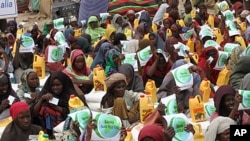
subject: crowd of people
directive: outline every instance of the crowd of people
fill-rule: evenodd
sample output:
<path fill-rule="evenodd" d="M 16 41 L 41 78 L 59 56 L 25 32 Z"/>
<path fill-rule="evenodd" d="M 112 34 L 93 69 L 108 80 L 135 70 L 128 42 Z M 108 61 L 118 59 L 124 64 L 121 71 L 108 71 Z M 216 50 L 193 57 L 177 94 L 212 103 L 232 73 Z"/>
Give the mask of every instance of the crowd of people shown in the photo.
<path fill-rule="evenodd" d="M 68 102 L 72 94 L 80 98 L 85 107 L 89 107 L 85 95 L 90 93 L 94 89 L 93 70 L 98 66 L 103 68 L 106 76 L 105 82 L 107 89 L 100 103 L 102 112 L 118 116 L 123 123 L 120 141 L 124 140 L 127 134 L 125 129 L 140 121 L 140 109 L 139 102 L 141 93 L 145 93 L 145 86 L 148 80 L 154 80 L 157 88 L 157 96 L 159 104 L 152 114 L 147 117 L 138 137 L 138 141 L 157 141 L 161 140 L 170 141 L 175 135 L 175 129 L 167 125 L 162 118 L 165 114 L 165 105 L 160 100 L 175 93 L 179 112 L 190 118 L 189 110 L 189 98 L 202 94 L 199 88 L 202 80 L 206 79 L 211 82 L 211 94 L 216 110 L 211 117 L 209 125 L 205 132 L 205 141 L 230 141 L 229 125 L 250 125 L 250 110 L 238 110 L 242 97 L 237 90 L 250 90 L 249 79 L 249 73 L 250 57 L 247 51 L 250 40 L 250 11 L 245 10 L 241 1 L 233 4 L 229 1 L 219 1 L 214 4 L 215 14 L 208 14 L 207 9 L 210 6 L 203 2 L 193 3 L 187 0 L 184 5 L 185 12 L 180 14 L 178 7 L 178 1 L 168 0 L 167 3 L 161 3 L 157 12 L 153 18 L 147 11 L 136 12 L 132 10 L 127 11 L 126 15 L 115 14 L 104 17 L 97 15 L 90 16 L 85 24 L 79 25 L 76 16 L 70 16 L 69 23 L 65 23 L 65 29 L 61 30 L 55 28 L 52 20 L 45 21 L 41 30 L 35 22 L 31 30 L 26 30 L 23 34 L 32 38 L 35 44 L 34 52 L 19 52 L 19 48 L 24 41 L 18 37 L 18 30 L 23 29 L 22 25 L 13 20 L 8 21 L 8 28 L 0 34 L 0 120 L 11 116 L 13 120 L 5 129 L 0 140 L 11 141 L 16 139 L 27 140 L 29 135 L 37 134 L 42 130 L 49 135 L 50 139 L 55 138 L 53 128 L 66 120 L 70 111 Z M 189 70 L 193 78 L 192 87 L 183 90 L 177 85 L 172 71 L 179 67 L 191 63 Z M 220 58 L 220 51 L 226 51 L 227 44 L 233 44 L 229 57 L 223 60 L 226 68 L 231 71 L 228 82 L 215 90 L 221 70 L 215 69 Z M 49 46 L 57 46 L 61 44 L 55 36 L 58 32 L 62 32 L 67 42 L 62 60 L 55 62 L 49 62 Z M 151 56 L 143 66 L 136 55 L 138 70 L 135 70 L 133 65 L 123 62 L 127 53 L 136 53 L 150 46 Z M 33 68 L 33 60 L 34 54 L 44 58 L 46 70 L 50 75 L 41 87 L 37 72 Z M 91 118 L 84 135 L 85 140 L 91 140 L 91 130 L 97 127 Z M 74 130 L 76 134 L 72 134 L 76 141 L 81 136 L 76 123 Z M 195 134 L 194 126 L 190 123 L 185 127 L 186 131 Z M 182 49 L 175 46 L 180 43 L 189 47 L 182 53 Z M 60 100 L 56 106 L 49 101 L 54 97 Z M 18 84 L 18 89 L 14 90 L 11 84 Z M 221 2 L 226 2 L 228 6 L 220 7 Z M 13 105 L 9 99 L 10 95 L 14 98 Z M 128 41 L 125 49 L 123 41 Z M 93 58 L 89 65 L 88 58 Z M 185 36 L 191 32 L 190 36 Z M 193 58 L 197 55 L 198 59 Z"/>

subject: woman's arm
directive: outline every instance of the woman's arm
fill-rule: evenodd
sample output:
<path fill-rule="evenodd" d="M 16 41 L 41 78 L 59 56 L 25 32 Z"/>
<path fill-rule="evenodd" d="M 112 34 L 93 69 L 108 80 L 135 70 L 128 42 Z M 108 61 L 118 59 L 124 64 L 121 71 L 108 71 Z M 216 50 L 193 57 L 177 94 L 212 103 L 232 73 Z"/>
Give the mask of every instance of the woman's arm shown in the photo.
<path fill-rule="evenodd" d="M 17 69 L 19 66 L 20 60 L 19 62 L 20 58 L 20 55 L 19 50 L 21 42 L 19 39 L 16 41 L 16 49 L 14 58 L 13 63 L 14 69 Z"/>
<path fill-rule="evenodd" d="M 3 54 L 3 58 L 4 58 L 5 65 L 3 69 L 4 69 L 4 72 L 8 72 L 9 64 L 9 59 L 3 48 L 0 48 L 0 53 Z"/>
<path fill-rule="evenodd" d="M 48 101 L 52 98 L 53 98 L 52 94 L 48 93 L 44 95 L 40 97 L 40 98 L 36 104 L 35 105 L 33 111 L 33 115 L 36 116 L 37 116 L 41 108 L 42 104 L 45 100 Z"/>

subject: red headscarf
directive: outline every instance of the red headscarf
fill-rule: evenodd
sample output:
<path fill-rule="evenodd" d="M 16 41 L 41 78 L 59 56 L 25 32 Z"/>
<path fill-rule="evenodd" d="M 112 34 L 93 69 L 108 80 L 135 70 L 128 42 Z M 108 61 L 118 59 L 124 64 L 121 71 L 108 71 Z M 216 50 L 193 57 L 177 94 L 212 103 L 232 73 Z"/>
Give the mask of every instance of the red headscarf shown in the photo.
<path fill-rule="evenodd" d="M 12 119 L 15 119 L 20 113 L 21 112 L 26 111 L 30 111 L 28 104 L 25 102 L 17 102 L 13 104 L 12 104 L 10 108 L 10 117 L 11 115 Z"/>
<path fill-rule="evenodd" d="M 76 58 L 81 55 L 82 56 L 85 58 L 85 56 L 83 52 L 81 51 L 83 50 L 78 49 L 74 49 L 71 53 L 70 59 L 72 63 L 71 62 L 71 66 L 75 73 L 81 75 L 89 75 L 90 73 L 90 69 L 86 66 L 86 62 L 84 65 L 81 71 L 79 71 L 75 68 L 73 64 Z"/>
<path fill-rule="evenodd" d="M 147 137 L 151 138 L 155 141 L 163 141 L 164 137 L 164 133 L 161 127 L 157 125 L 151 124 L 153 125 L 148 125 L 143 127 L 140 132 L 138 138 L 139 141 L 141 141 L 145 138 Z"/>
<path fill-rule="evenodd" d="M 204 48 L 201 53 L 199 57 L 198 65 L 206 74 L 206 62 L 208 58 L 206 57 L 208 52 L 211 51 L 216 51 L 216 58 L 213 58 L 216 60 L 214 61 L 210 64 L 210 80 L 213 84 L 217 84 L 216 83 L 218 77 L 219 71 L 217 70 L 212 69 L 215 67 L 215 66 L 219 55 L 217 49 L 213 47 L 206 47 L 208 48 Z"/>
<path fill-rule="evenodd" d="M 13 47 L 14 47 L 15 41 L 16 40 L 15 36 L 11 33 L 7 33 L 6 36 L 8 40 L 8 47 L 12 46 Z M 10 39 L 12 39 L 12 42 L 10 42 Z"/>
<path fill-rule="evenodd" d="M 156 58 L 154 54 L 148 61 L 144 67 L 143 69 L 142 76 L 143 80 L 146 81 L 146 76 L 148 71 L 153 64 L 156 60 Z M 164 79 L 164 76 L 168 73 L 171 68 L 171 66 L 169 62 L 166 62 L 166 64 L 165 71 L 161 71 L 156 68 L 155 73 L 154 71 L 154 75 L 158 77 L 163 77 Z"/>
<path fill-rule="evenodd" d="M 241 2 L 237 2 L 235 3 L 234 3 L 232 7 L 235 11 L 236 12 L 239 8 L 243 7 L 243 3 Z"/>

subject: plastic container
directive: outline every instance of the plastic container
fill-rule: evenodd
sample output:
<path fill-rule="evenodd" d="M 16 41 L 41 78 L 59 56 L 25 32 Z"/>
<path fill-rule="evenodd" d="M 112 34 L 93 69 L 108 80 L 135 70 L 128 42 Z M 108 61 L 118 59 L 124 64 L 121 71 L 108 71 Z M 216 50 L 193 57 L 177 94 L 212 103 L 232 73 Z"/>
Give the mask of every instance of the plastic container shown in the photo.
<path fill-rule="evenodd" d="M 178 20 L 176 20 L 176 23 L 180 25 L 182 27 L 186 26 L 185 25 L 184 20 L 182 19 Z"/>
<path fill-rule="evenodd" d="M 218 78 L 216 84 L 217 86 L 228 85 L 229 79 L 231 74 L 231 70 L 225 66 L 220 72 L 218 76 Z"/>
<path fill-rule="evenodd" d="M 239 42 L 242 48 L 243 47 L 245 49 L 247 47 L 245 42 L 242 36 L 235 36 L 235 42 Z"/>
<path fill-rule="evenodd" d="M 75 38 L 79 38 L 82 34 L 82 28 L 77 28 L 79 29 L 75 29 L 74 32 L 74 36 Z"/>
<path fill-rule="evenodd" d="M 172 32 L 171 29 L 167 29 L 166 32 L 166 37 L 168 37 L 172 36 Z"/>
<path fill-rule="evenodd" d="M 222 34 L 221 33 L 220 29 L 218 28 L 214 28 L 213 31 L 213 33 L 216 37 L 216 41 L 218 44 L 222 44 L 221 43 L 224 39 Z"/>
<path fill-rule="evenodd" d="M 128 28 L 125 28 L 124 33 L 126 35 L 127 39 L 131 39 L 132 37 L 132 30 Z"/>
<path fill-rule="evenodd" d="M 152 96 L 150 95 L 141 95 L 140 98 L 139 102 L 140 110 L 140 121 L 143 123 L 148 116 L 153 113 L 154 107 L 154 105 L 152 101 Z"/>
<path fill-rule="evenodd" d="M 89 67 L 90 69 L 90 67 L 93 62 L 93 57 L 90 55 L 88 55 L 86 59 L 86 63 L 87 67 Z"/>
<path fill-rule="evenodd" d="M 211 92 L 210 81 L 206 78 L 204 78 L 201 83 L 200 86 L 200 90 L 202 94 L 202 99 L 205 104 L 206 101 L 207 103 L 210 97 Z"/>
<path fill-rule="evenodd" d="M 214 17 L 211 15 L 209 15 L 208 20 L 207 19 L 208 23 L 213 30 L 214 26 Z"/>
<path fill-rule="evenodd" d="M 157 30 L 157 26 L 154 22 L 152 25 L 152 28 L 153 32 L 157 32 L 158 28 Z"/>
<path fill-rule="evenodd" d="M 84 105 L 83 103 L 80 99 L 80 98 L 74 95 L 70 95 L 70 98 L 68 102 L 69 106 L 69 109 L 72 110 L 77 108 L 85 106 Z"/>
<path fill-rule="evenodd" d="M 196 53 L 192 55 L 192 59 L 194 60 L 197 65 L 198 63 L 199 57 L 200 56 Z"/>
<path fill-rule="evenodd" d="M 189 38 L 186 44 L 189 48 L 189 52 L 192 53 L 194 53 L 195 49 L 194 48 L 195 42 L 190 38 Z"/>
<path fill-rule="evenodd" d="M 49 135 L 47 134 L 43 134 L 42 139 L 41 141 L 49 141 Z"/>
<path fill-rule="evenodd" d="M 190 97 L 189 99 L 189 103 L 190 115 L 193 123 L 194 122 L 198 122 L 205 121 L 206 119 L 206 113 L 204 108 L 204 104 L 203 103 L 200 95 L 196 95 L 195 97 Z"/>
<path fill-rule="evenodd" d="M 33 64 L 33 69 L 37 74 L 40 80 L 41 79 L 45 78 L 45 58 L 38 55 L 34 55 Z"/>
<path fill-rule="evenodd" d="M 130 129 L 128 129 L 127 130 L 126 129 L 127 135 L 124 141 L 133 141 L 133 137 Z"/>
<path fill-rule="evenodd" d="M 157 98 L 156 94 L 157 90 L 155 83 L 155 81 L 150 79 L 149 78 L 145 86 L 145 92 L 146 94 L 150 94 L 152 96 L 152 100 L 153 104 L 157 102 L 158 101 Z"/>
<path fill-rule="evenodd" d="M 97 65 L 93 70 L 93 74 L 94 88 L 95 91 L 105 91 L 107 90 L 106 85 L 104 79 L 105 81 L 106 77 L 104 70 L 101 66 Z"/>
<path fill-rule="evenodd" d="M 39 132 L 38 137 L 38 141 L 42 141 L 44 133 L 42 130 L 40 131 Z"/>
<path fill-rule="evenodd" d="M 191 17 L 193 20 L 196 16 L 196 10 L 194 8 L 191 12 Z"/>

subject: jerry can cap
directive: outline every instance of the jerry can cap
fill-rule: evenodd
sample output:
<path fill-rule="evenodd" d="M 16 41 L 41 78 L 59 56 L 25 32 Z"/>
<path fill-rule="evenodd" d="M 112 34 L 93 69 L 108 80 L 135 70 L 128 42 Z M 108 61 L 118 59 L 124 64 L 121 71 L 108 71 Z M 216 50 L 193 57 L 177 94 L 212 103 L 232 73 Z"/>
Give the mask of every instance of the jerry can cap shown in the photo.
<path fill-rule="evenodd" d="M 75 96 L 76 95 L 72 94 L 71 93 L 70 98 L 74 98 Z"/>
<path fill-rule="evenodd" d="M 144 95 L 140 95 L 140 98 L 144 98 L 146 96 Z"/>

